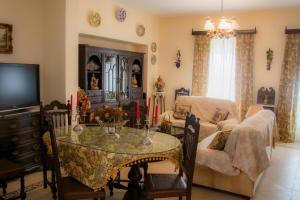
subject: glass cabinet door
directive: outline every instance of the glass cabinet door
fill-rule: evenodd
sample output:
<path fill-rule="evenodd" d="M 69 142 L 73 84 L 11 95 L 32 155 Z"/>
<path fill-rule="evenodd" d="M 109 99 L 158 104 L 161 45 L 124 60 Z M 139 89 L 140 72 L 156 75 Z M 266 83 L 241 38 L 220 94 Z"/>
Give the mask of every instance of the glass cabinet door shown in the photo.
<path fill-rule="evenodd" d="M 116 101 L 117 99 L 117 82 L 118 76 L 117 71 L 118 73 L 117 64 L 117 56 L 115 55 L 105 55 L 104 60 L 105 65 L 104 72 L 105 85 L 104 87 L 105 99 L 108 101 Z"/>
<path fill-rule="evenodd" d="M 119 99 L 120 101 L 129 100 L 129 91 L 130 83 L 129 85 L 130 76 L 129 61 L 128 57 L 120 56 L 119 61 Z"/>

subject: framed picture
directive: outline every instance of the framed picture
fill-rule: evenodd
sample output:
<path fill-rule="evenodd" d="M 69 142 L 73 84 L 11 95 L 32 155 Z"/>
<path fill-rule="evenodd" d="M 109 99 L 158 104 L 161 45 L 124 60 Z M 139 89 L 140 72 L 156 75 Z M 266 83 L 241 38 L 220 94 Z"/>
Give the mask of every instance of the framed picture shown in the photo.
<path fill-rule="evenodd" d="M 6 24 L 0 23 L 0 53 L 11 53 L 13 52 L 12 39 L 12 25 L 8 24 Z"/>

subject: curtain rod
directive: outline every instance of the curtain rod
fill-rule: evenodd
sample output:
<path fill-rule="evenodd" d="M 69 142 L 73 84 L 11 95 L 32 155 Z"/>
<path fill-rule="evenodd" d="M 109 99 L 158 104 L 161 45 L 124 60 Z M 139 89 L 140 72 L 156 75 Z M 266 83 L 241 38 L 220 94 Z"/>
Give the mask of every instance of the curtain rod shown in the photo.
<path fill-rule="evenodd" d="M 236 33 L 239 34 L 256 34 L 257 32 L 256 26 L 254 29 L 242 30 L 236 30 Z M 192 35 L 206 35 L 207 33 L 207 31 L 194 31 L 192 28 Z"/>
<path fill-rule="evenodd" d="M 300 29 L 288 29 L 286 26 L 285 30 L 285 34 L 296 34 L 300 33 Z"/>

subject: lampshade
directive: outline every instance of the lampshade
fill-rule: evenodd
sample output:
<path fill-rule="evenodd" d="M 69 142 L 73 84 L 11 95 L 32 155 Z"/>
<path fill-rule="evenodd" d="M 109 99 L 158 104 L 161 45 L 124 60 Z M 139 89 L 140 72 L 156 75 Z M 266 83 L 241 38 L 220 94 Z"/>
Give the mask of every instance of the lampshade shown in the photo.
<path fill-rule="evenodd" d="M 211 18 L 207 18 L 205 22 L 204 29 L 204 30 L 208 31 L 212 31 L 216 28 L 215 27 L 214 25 L 210 19 Z"/>

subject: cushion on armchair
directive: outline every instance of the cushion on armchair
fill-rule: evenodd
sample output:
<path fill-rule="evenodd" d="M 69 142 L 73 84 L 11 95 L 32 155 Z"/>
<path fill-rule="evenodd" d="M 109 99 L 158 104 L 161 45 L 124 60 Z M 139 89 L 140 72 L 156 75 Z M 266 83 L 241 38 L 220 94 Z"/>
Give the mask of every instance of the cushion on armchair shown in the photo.
<path fill-rule="evenodd" d="M 231 132 L 231 130 L 227 131 L 219 131 L 217 135 L 216 135 L 212 141 L 208 146 L 209 149 L 212 149 L 222 151 L 224 150 L 225 146 L 229 136 L 230 136 Z"/>
<path fill-rule="evenodd" d="M 217 108 L 216 107 L 216 111 L 211 121 L 210 122 L 214 124 L 216 124 L 221 121 L 226 120 L 229 114 L 229 112 L 228 111 Z"/>

